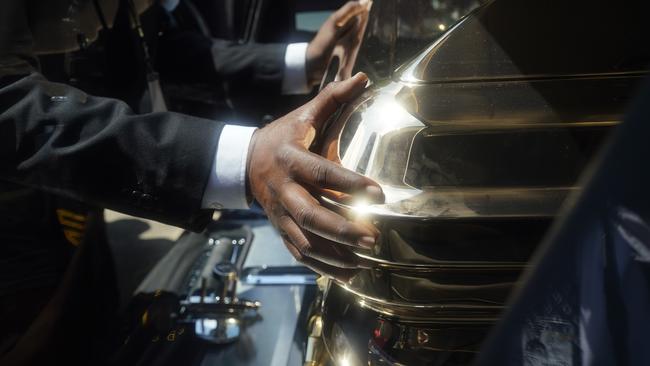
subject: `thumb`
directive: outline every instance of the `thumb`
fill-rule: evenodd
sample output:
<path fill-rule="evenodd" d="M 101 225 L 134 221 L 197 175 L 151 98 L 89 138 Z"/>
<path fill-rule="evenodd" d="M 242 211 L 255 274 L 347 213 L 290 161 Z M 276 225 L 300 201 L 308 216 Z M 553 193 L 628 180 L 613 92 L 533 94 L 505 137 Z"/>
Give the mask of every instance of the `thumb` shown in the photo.
<path fill-rule="evenodd" d="M 344 28 L 350 21 L 358 15 L 368 10 L 367 2 L 355 1 L 350 1 L 336 11 L 332 16 L 333 19 L 337 28 Z"/>
<path fill-rule="evenodd" d="M 306 120 L 310 121 L 316 129 L 319 129 L 326 120 L 343 104 L 352 101 L 363 92 L 368 79 L 365 73 L 359 72 L 351 78 L 340 82 L 333 82 L 329 84 L 311 101 L 306 105 L 308 117 Z"/>

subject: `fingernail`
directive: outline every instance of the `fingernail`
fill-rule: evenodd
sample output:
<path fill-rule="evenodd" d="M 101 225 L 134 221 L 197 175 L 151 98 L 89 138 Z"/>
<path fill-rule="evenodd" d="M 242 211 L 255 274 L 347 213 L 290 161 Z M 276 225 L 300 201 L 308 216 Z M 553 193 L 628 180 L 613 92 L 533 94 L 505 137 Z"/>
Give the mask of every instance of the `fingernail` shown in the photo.
<path fill-rule="evenodd" d="M 357 72 L 359 73 L 355 74 L 354 78 L 359 79 L 365 81 L 369 80 L 366 74 L 362 72 Z"/>
<path fill-rule="evenodd" d="M 382 191 L 380 187 L 374 186 L 367 186 L 365 189 L 367 195 L 374 199 L 378 201 L 382 201 L 384 200 L 384 196 Z"/>
<path fill-rule="evenodd" d="M 375 246 L 376 240 L 374 237 L 368 236 L 362 236 L 358 241 L 358 245 L 364 247 L 368 248 L 372 248 Z"/>

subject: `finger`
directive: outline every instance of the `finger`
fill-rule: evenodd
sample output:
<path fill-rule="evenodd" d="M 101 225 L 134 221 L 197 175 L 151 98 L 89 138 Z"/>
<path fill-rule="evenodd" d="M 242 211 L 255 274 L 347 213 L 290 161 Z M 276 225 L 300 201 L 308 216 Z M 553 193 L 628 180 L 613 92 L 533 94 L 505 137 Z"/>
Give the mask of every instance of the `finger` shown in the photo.
<path fill-rule="evenodd" d="M 354 45 L 358 41 L 360 41 L 360 28 L 362 24 L 358 17 L 354 17 L 352 21 L 348 21 L 344 27 L 338 29 L 337 36 L 337 44 L 344 48 L 346 52 L 349 52 L 350 47 Z"/>
<path fill-rule="evenodd" d="M 287 183 L 283 188 L 280 198 L 280 201 L 290 215 L 300 227 L 324 238 L 335 242 L 352 246 L 370 248 L 374 247 L 376 240 L 375 233 L 364 226 L 347 220 L 343 217 L 321 206 L 317 200 L 313 197 L 302 187 L 295 183 Z"/>
<path fill-rule="evenodd" d="M 359 18 L 356 16 L 366 11 L 362 8 L 357 11 L 352 12 L 347 14 L 335 23 L 336 27 L 335 30 L 336 38 L 340 40 L 342 37 L 352 30 L 356 28 L 359 23 Z"/>
<path fill-rule="evenodd" d="M 310 186 L 321 189 L 331 189 L 340 192 L 360 196 L 375 203 L 383 203 L 385 198 L 381 188 L 378 184 L 369 178 L 347 169 L 316 154 L 306 151 L 299 151 L 296 156 L 299 163 L 290 165 L 291 173 L 294 179 L 300 182 L 309 184 Z"/>
<path fill-rule="evenodd" d="M 363 92 L 368 78 L 364 73 L 360 72 L 353 77 L 341 82 L 333 82 L 329 84 L 311 101 L 305 106 L 303 119 L 315 127 L 317 131 L 327 119 L 336 111 L 338 107 L 345 103 L 352 101 Z"/>
<path fill-rule="evenodd" d="M 336 202 L 349 207 L 343 208 L 336 204 L 331 204 L 326 199 L 322 206 L 329 209 L 338 214 L 352 221 L 356 224 L 364 227 L 373 233 L 373 237 L 378 241 L 380 240 L 381 232 L 377 226 L 376 215 L 374 211 L 365 201 L 358 198 L 345 201 L 341 202 L 339 198 L 332 194 L 335 191 L 313 189 L 315 190 L 309 190 L 314 197 L 320 195 L 324 197 L 327 197 Z M 353 197 L 348 195 L 342 195 L 346 197 Z"/>
<path fill-rule="evenodd" d="M 309 257 L 302 257 L 295 247 L 294 247 L 285 241 L 285 244 L 292 255 L 301 263 L 307 266 L 319 274 L 330 277 L 342 282 L 346 283 L 359 272 L 359 269 L 350 269 L 334 267 Z"/>
<path fill-rule="evenodd" d="M 349 250 L 340 245 L 303 230 L 289 217 L 285 216 L 280 225 L 281 232 L 286 235 L 285 240 L 297 250 L 300 256 L 299 260 L 303 258 L 309 257 L 331 266 L 339 268 L 343 268 L 354 269 L 359 267 L 359 257 Z"/>
<path fill-rule="evenodd" d="M 355 11 L 359 8 L 363 8 L 365 5 L 362 4 L 361 1 L 347 1 L 344 5 L 337 9 L 333 14 L 334 18 L 338 20 L 345 15 Z"/>
<path fill-rule="evenodd" d="M 336 11 L 332 16 L 334 20 L 337 27 L 342 27 L 346 25 L 349 21 L 349 20 L 362 13 L 367 9 L 367 6 L 358 1 L 350 1 Z"/>

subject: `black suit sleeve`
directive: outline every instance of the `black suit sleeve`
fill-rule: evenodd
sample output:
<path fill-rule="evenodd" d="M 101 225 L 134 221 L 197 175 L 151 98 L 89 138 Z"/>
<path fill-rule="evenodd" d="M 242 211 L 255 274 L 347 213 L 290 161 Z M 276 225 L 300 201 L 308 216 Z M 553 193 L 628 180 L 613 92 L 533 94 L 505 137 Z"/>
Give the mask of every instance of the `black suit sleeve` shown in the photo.
<path fill-rule="evenodd" d="M 279 43 L 240 43 L 228 40 L 214 38 L 202 31 L 197 24 L 196 14 L 190 13 L 188 2 L 182 1 L 172 14 L 159 9 L 158 16 L 167 19 L 158 26 L 162 29 L 156 43 L 156 67 L 163 77 L 186 82 L 209 82 L 215 85 L 231 82 L 235 88 L 242 87 L 276 95 L 281 94 L 281 84 L 285 67 L 284 58 L 287 45 Z"/>
<path fill-rule="evenodd" d="M 209 221 L 211 211 L 201 209 L 201 202 L 223 124 L 212 121 L 174 113 L 133 114 L 126 104 L 112 99 L 93 97 L 67 85 L 52 83 L 35 73 L 25 77 L 6 77 L 0 80 L 0 179 L 34 187 L 133 215 L 145 217 L 198 231 Z"/>
<path fill-rule="evenodd" d="M 215 85 L 225 82 L 233 82 L 249 88 L 261 88 L 270 93 L 277 94 L 281 93 L 281 84 L 284 73 L 284 57 L 287 44 L 239 44 L 229 41 L 210 38 L 191 31 L 180 31 L 162 37 L 158 45 L 157 56 L 157 69 L 165 77 L 184 81 L 199 82 L 209 82 Z"/>

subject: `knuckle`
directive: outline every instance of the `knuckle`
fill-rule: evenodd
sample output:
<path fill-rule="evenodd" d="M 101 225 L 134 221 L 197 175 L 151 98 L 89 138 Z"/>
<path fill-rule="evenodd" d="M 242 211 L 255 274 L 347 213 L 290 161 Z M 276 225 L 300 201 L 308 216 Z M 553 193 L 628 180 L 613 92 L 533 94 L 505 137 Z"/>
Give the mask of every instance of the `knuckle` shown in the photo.
<path fill-rule="evenodd" d="M 303 115 L 302 116 L 302 121 L 304 126 L 314 125 L 318 122 L 315 116 L 315 111 L 311 108 L 308 112 Z"/>
<path fill-rule="evenodd" d="M 286 214 L 290 216 L 295 216 L 290 213 L 294 210 L 291 208 L 296 206 L 298 201 L 296 199 L 295 190 L 290 187 L 289 183 L 292 181 L 288 178 L 283 180 L 283 184 L 279 185 L 278 196 L 277 194 L 279 205 L 282 206 Z"/>
<path fill-rule="evenodd" d="M 331 98 L 338 85 L 342 82 L 338 81 L 332 81 L 327 84 L 319 93 L 317 97 L 318 99 L 321 103 Z"/>
<path fill-rule="evenodd" d="M 296 243 L 296 248 L 297 248 L 300 255 L 303 260 L 306 258 L 311 258 L 313 252 L 311 247 L 309 243 L 307 242 L 304 242 L 300 243 Z"/>
<path fill-rule="evenodd" d="M 303 227 L 308 229 L 312 227 L 313 223 L 314 223 L 315 213 L 313 209 L 309 207 L 302 206 L 297 210 L 295 219 L 299 226 Z"/>
<path fill-rule="evenodd" d="M 301 251 L 296 249 L 297 250 L 291 250 L 290 252 L 292 255 L 298 262 L 303 263 L 305 262 L 305 258 Z M 290 247 L 294 245 L 290 242 L 291 241 L 286 240 L 285 241 L 285 246 Z"/>
<path fill-rule="evenodd" d="M 291 219 L 285 212 L 283 207 L 278 207 L 277 211 L 278 221 L 279 226 L 283 229 L 281 233 L 285 239 L 289 237 L 284 229 L 291 223 Z M 282 205 L 277 205 L 280 206 Z"/>
<path fill-rule="evenodd" d="M 365 189 L 367 185 L 374 183 L 364 176 L 352 171 L 345 170 L 342 179 L 346 187 L 351 190 L 361 190 Z"/>
<path fill-rule="evenodd" d="M 326 94 L 331 94 L 337 87 L 341 82 L 339 81 L 333 81 L 326 85 L 326 87 L 322 90 L 321 94 L 328 95 Z"/>
<path fill-rule="evenodd" d="M 344 173 L 343 175 L 342 173 L 339 179 L 339 183 L 342 189 L 347 190 L 352 190 L 355 186 L 355 180 L 349 173 L 345 172 Z"/>
<path fill-rule="evenodd" d="M 327 185 L 329 173 L 329 168 L 323 164 L 315 161 L 311 168 L 311 176 L 315 183 L 319 185 Z"/>
<path fill-rule="evenodd" d="M 350 242 L 349 238 L 352 232 L 350 226 L 346 223 L 347 224 L 342 224 L 337 227 L 334 239 L 335 239 L 336 242 L 341 243 L 346 243 Z"/>
<path fill-rule="evenodd" d="M 294 149 L 290 146 L 284 145 L 278 151 L 276 155 L 276 160 L 277 164 L 289 170 L 292 169 L 295 164 L 295 159 L 296 161 Z"/>
<path fill-rule="evenodd" d="M 284 242 L 286 246 L 290 246 L 291 245 L 291 241 L 287 233 L 280 227 L 278 231 L 280 236 Z"/>
<path fill-rule="evenodd" d="M 265 185 L 267 190 L 270 195 L 275 198 L 276 197 L 279 195 L 279 191 L 276 183 L 270 180 L 265 183 Z"/>

